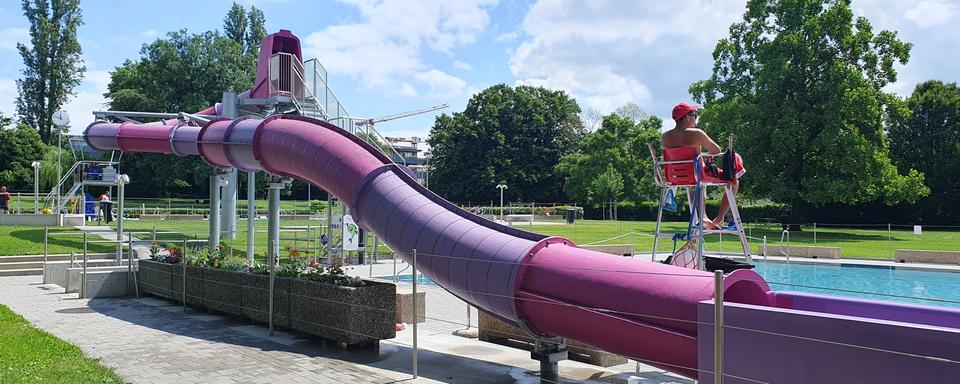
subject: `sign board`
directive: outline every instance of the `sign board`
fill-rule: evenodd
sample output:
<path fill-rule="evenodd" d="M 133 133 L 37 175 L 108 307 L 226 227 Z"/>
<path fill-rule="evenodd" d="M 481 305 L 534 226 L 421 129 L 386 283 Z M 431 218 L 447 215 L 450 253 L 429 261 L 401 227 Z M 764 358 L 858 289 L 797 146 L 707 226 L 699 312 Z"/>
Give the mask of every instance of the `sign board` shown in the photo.
<path fill-rule="evenodd" d="M 920 225 L 915 225 L 913 226 L 914 230 L 914 234 L 917 235 L 921 235 L 922 233 L 922 226 Z"/>
<path fill-rule="evenodd" d="M 343 241 L 342 250 L 347 251 L 357 251 L 359 248 L 359 242 L 360 232 L 358 227 L 350 215 L 346 215 L 342 217 L 343 236 L 342 237 Z"/>

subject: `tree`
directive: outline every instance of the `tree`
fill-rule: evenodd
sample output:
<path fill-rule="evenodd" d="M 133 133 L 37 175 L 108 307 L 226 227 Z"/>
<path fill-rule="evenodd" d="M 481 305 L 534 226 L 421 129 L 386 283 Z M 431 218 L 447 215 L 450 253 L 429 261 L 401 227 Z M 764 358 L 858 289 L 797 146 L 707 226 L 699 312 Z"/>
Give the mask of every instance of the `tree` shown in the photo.
<path fill-rule="evenodd" d="M 0 112 L 0 129 L 4 129 L 5 128 L 13 123 L 13 119 L 2 114 L 4 113 Z"/>
<path fill-rule="evenodd" d="M 718 42 L 713 53 L 714 64 L 712 77 L 691 85 L 690 91 L 698 101 L 707 104 L 701 115 L 701 124 L 715 138 L 735 135 L 738 151 L 744 156 L 751 178 L 740 185 L 745 193 L 791 204 L 791 222 L 800 222 L 804 204 L 818 206 L 829 203 L 855 204 L 881 200 L 890 205 L 914 201 L 927 193 L 922 174 L 912 169 L 901 175 L 891 162 L 884 129 L 900 108 L 897 97 L 882 91 L 882 87 L 896 80 L 895 63 L 906 64 L 912 44 L 898 40 L 895 32 L 882 31 L 875 35 L 867 18 L 858 17 L 854 22 L 849 0 L 750 0 L 742 21 L 731 25 L 729 37 Z"/>
<path fill-rule="evenodd" d="M 569 198 L 579 202 L 596 204 L 604 202 L 605 196 L 596 189 L 594 182 L 598 176 L 611 169 L 616 172 L 623 185 L 622 196 L 633 201 L 640 201 L 656 198 L 656 188 L 652 179 L 652 164 L 646 144 L 658 141 L 662 122 L 659 118 L 652 116 L 638 122 L 615 113 L 603 117 L 600 129 L 587 135 L 581 142 L 577 152 L 564 156 L 557 165 L 556 172 L 564 178 L 563 190 Z"/>
<path fill-rule="evenodd" d="M 0 185 L 6 186 L 12 190 L 32 190 L 34 177 L 31 165 L 32 161 L 41 160 L 44 153 L 48 152 L 47 146 L 43 144 L 37 130 L 22 124 L 12 129 L 0 129 L 0 148 L 4 148 L 0 153 Z"/>
<path fill-rule="evenodd" d="M 507 183 L 512 198 L 523 200 L 556 201 L 562 198 L 561 190 L 562 178 L 554 172 L 554 167 L 562 156 L 572 152 L 578 139 L 583 136 L 583 128 L 578 116 L 580 109 L 574 100 L 563 91 L 553 91 L 540 87 L 519 86 L 515 88 L 499 83 L 471 97 L 464 111 L 438 116 L 432 129 L 428 141 L 432 149 L 430 187 L 442 196 L 455 201 L 488 201 L 498 198 L 497 184 Z"/>
<path fill-rule="evenodd" d="M 619 172 L 614 168 L 612 164 L 608 164 L 607 169 L 603 172 L 595 176 L 591 182 L 590 189 L 595 192 L 596 196 L 609 207 L 609 218 L 615 220 L 616 218 L 614 213 L 616 201 L 621 197 L 624 187 L 624 181 Z"/>
<path fill-rule="evenodd" d="M 247 53 L 253 55 L 255 60 L 258 53 L 260 43 L 267 34 L 265 27 L 265 18 L 263 12 L 252 5 L 249 12 L 249 25 L 245 39 L 246 42 L 245 47 Z"/>
<path fill-rule="evenodd" d="M 51 142 L 52 115 L 65 103 L 75 87 L 79 84 L 85 70 L 81 56 L 81 48 L 76 35 L 77 28 L 83 23 L 78 0 L 55 0 L 49 3 L 45 0 L 24 0 L 22 6 L 25 15 L 30 23 L 31 46 L 17 43 L 17 48 L 23 58 L 24 66 L 22 73 L 23 77 L 17 80 L 18 95 L 16 101 L 18 114 L 20 122 L 38 130 L 42 140 L 47 143 Z"/>
<path fill-rule="evenodd" d="M 231 90 L 238 91 L 249 89 L 253 81 L 249 74 L 248 63 L 239 44 L 216 32 L 205 32 L 201 34 L 189 34 L 184 30 L 168 33 L 167 36 L 142 47 L 140 60 L 135 61 L 129 60 L 112 72 L 106 95 L 113 110 L 172 112 L 193 112 L 206 108 L 221 100 L 223 92 Z"/>
<path fill-rule="evenodd" d="M 918 85 L 905 103 L 911 112 L 905 118 L 899 119 L 890 131 L 891 153 L 900 169 L 905 172 L 913 168 L 924 173 L 926 182 L 932 194 L 918 203 L 922 218 L 936 220 L 941 223 L 960 221 L 960 200 L 957 196 L 957 192 L 960 188 L 960 180 L 957 176 L 960 169 L 960 87 L 955 83 L 944 83 L 940 81 L 928 81 Z"/>
<path fill-rule="evenodd" d="M 243 45 L 246 38 L 247 18 L 247 14 L 243 7 L 237 3 L 234 2 L 224 19 L 224 32 L 226 37 L 242 45 Z"/>

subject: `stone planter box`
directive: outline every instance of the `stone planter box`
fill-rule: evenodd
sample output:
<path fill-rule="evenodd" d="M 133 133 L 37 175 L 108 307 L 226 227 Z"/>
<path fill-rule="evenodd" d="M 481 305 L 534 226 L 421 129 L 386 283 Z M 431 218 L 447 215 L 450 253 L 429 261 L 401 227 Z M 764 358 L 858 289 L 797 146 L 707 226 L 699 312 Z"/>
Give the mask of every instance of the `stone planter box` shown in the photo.
<path fill-rule="evenodd" d="M 395 302 L 396 288 L 394 284 L 367 280 L 364 287 L 346 287 L 297 279 L 286 279 L 290 289 L 290 328 L 309 334 L 340 342 L 347 345 L 360 347 L 374 345 L 381 339 L 390 339 L 396 336 L 395 324 L 396 310 Z"/>
<path fill-rule="evenodd" d="M 149 260 L 139 260 L 138 265 L 137 278 L 140 291 L 141 292 L 164 298 L 180 300 L 181 296 L 177 295 L 175 297 L 172 287 L 174 279 L 172 274 L 174 269 L 180 270 L 180 266 L 171 264 L 157 262 Z M 176 282 L 180 283 L 179 275 Z"/>
<path fill-rule="evenodd" d="M 396 309 L 396 288 L 394 284 L 367 280 L 364 287 L 346 287 L 298 279 L 276 278 L 274 285 L 274 326 L 298 331 L 311 335 L 338 342 L 349 347 L 376 346 L 379 340 L 396 337 L 395 325 Z M 192 306 L 230 314 L 262 323 L 269 323 L 269 276 L 204 268 L 187 267 L 187 300 Z M 183 265 L 162 263 L 141 259 L 138 277 L 140 282 L 141 292 L 178 301 L 182 299 L 183 283 Z"/>
<path fill-rule="evenodd" d="M 242 290 L 243 278 L 246 273 L 236 272 L 215 269 L 203 268 L 203 285 L 201 291 L 197 291 L 203 299 L 203 306 L 208 309 L 237 316 L 242 316 Z"/>

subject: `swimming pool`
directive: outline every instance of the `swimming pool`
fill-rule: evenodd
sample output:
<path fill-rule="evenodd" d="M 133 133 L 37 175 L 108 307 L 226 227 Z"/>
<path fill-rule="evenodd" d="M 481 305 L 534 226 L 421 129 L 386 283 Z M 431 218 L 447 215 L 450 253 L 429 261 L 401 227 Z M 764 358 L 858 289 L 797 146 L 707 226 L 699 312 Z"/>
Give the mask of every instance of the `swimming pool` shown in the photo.
<path fill-rule="evenodd" d="M 871 299 L 953 307 L 960 307 L 960 272 L 918 270 L 891 266 L 880 266 L 856 264 L 840 264 L 767 262 L 755 260 L 755 271 L 765 278 L 772 289 L 779 291 L 785 290 L 827 294 Z"/>
<path fill-rule="evenodd" d="M 916 270 L 891 266 L 880 266 L 853 264 L 832 264 L 793 262 L 766 262 L 755 259 L 755 271 L 765 278 L 772 289 L 778 291 L 799 291 L 871 299 L 960 308 L 960 272 Z M 399 275 L 400 282 L 408 283 L 412 282 L 412 274 Z M 422 275 L 419 284 L 437 285 L 427 277 Z M 379 276 L 383 279 L 390 280 L 393 276 Z"/>

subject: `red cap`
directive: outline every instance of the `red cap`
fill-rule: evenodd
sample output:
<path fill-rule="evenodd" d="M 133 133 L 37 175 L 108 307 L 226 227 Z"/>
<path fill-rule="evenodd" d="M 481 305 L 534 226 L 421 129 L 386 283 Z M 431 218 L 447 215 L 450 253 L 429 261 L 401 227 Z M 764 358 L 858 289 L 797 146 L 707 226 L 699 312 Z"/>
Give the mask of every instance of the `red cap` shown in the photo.
<path fill-rule="evenodd" d="M 688 114 L 689 112 L 697 110 L 701 107 L 696 104 L 679 103 L 679 104 L 675 106 L 672 112 L 672 116 L 675 121 L 678 121 Z"/>

